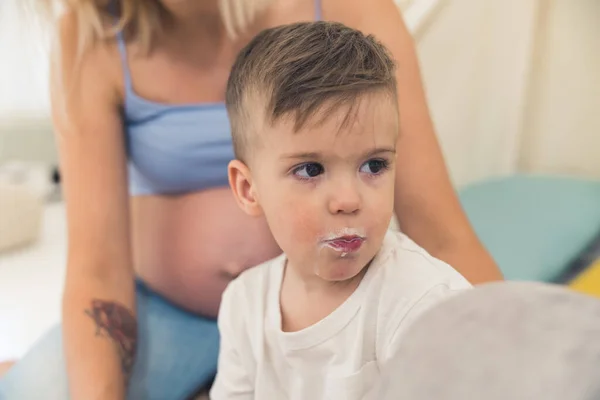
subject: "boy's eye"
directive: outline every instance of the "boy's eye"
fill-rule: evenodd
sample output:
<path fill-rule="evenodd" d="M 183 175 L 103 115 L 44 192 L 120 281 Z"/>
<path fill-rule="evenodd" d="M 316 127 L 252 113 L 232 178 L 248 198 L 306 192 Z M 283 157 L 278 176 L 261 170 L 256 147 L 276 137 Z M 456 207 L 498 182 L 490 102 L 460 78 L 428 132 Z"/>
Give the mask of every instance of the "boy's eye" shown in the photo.
<path fill-rule="evenodd" d="M 294 174 L 299 177 L 305 179 L 309 178 L 313 178 L 323 173 L 324 169 L 322 165 L 317 163 L 307 163 L 300 166 L 293 171 Z"/>
<path fill-rule="evenodd" d="M 380 173 L 384 170 L 387 169 L 388 165 L 387 161 L 382 159 L 374 159 L 368 161 L 361 166 L 360 170 L 361 172 L 375 175 Z"/>

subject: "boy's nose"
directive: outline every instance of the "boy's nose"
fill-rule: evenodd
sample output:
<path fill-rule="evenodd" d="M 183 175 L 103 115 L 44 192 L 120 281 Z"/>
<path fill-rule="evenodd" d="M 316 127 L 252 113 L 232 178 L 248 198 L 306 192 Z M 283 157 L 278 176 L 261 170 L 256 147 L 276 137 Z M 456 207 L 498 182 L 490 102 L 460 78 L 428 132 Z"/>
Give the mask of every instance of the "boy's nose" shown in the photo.
<path fill-rule="evenodd" d="M 361 199 L 360 194 L 355 185 L 348 184 L 346 185 L 340 185 L 333 189 L 329 202 L 329 211 L 333 214 L 355 214 L 361 209 Z"/>

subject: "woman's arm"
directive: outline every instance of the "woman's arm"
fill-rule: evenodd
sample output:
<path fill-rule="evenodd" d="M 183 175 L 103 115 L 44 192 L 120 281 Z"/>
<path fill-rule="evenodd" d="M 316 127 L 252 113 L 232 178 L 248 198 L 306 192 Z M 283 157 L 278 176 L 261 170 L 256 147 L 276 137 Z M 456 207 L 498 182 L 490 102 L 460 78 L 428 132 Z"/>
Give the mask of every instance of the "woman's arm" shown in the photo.
<path fill-rule="evenodd" d="M 134 276 L 131 265 L 127 184 L 124 140 L 119 110 L 120 98 L 117 86 L 119 71 L 114 49 L 100 44 L 84 54 L 80 60 L 76 59 L 78 41 L 76 20 L 73 15 L 66 15 L 60 22 L 59 46 L 54 54 L 51 88 L 53 117 L 58 145 L 67 211 L 69 244 L 66 283 L 63 299 L 63 334 L 71 396 L 74 400 L 125 399 L 125 382 L 132 368 L 136 345 L 136 330 L 134 286 Z"/>
<path fill-rule="evenodd" d="M 461 206 L 449 178 L 429 112 L 423 87 L 414 43 L 393 0 L 325 0 L 324 17 L 339 21 L 373 35 L 389 49 L 396 60 L 400 117 L 400 132 L 397 150 L 397 159 L 395 209 L 402 230 L 434 256 L 445 261 L 455 268 L 473 284 L 502 279 L 502 275 L 494 261 L 477 238 Z"/>

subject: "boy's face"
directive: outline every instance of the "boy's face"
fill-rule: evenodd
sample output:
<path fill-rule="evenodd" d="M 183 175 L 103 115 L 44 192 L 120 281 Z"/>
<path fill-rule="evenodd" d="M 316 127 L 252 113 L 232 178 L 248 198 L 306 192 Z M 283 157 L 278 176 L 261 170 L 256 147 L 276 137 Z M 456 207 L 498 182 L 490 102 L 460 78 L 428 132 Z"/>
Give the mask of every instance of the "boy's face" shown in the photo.
<path fill-rule="evenodd" d="M 283 120 L 261 129 L 259 142 L 252 150 L 248 167 L 236 160 L 230 164 L 230 181 L 241 207 L 253 215 L 264 214 L 275 239 L 288 258 L 288 266 L 307 279 L 317 279 L 332 282 L 344 281 L 354 278 L 366 266 L 379 250 L 393 214 L 395 169 L 395 152 L 398 130 L 397 108 L 391 97 L 385 94 L 373 94 L 362 98 L 348 125 L 340 129 L 341 122 L 347 114 L 347 109 L 336 110 L 322 125 L 314 126 L 309 123 L 301 131 L 294 133 L 292 120 Z"/>

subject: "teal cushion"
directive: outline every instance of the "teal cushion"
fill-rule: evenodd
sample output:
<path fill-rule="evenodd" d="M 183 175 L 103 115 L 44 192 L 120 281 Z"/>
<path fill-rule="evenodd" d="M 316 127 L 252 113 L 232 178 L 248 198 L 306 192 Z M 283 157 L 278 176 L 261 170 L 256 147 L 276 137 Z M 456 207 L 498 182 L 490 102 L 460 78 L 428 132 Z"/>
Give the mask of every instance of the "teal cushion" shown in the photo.
<path fill-rule="evenodd" d="M 586 246 L 600 230 L 600 181 L 595 181 L 561 177 L 516 175 L 511 177 L 487 181 L 469 186 L 459 191 L 460 198 L 464 208 L 479 237 L 495 259 L 507 279 L 518 280 L 550 281 L 556 278 L 566 267 Z"/>

